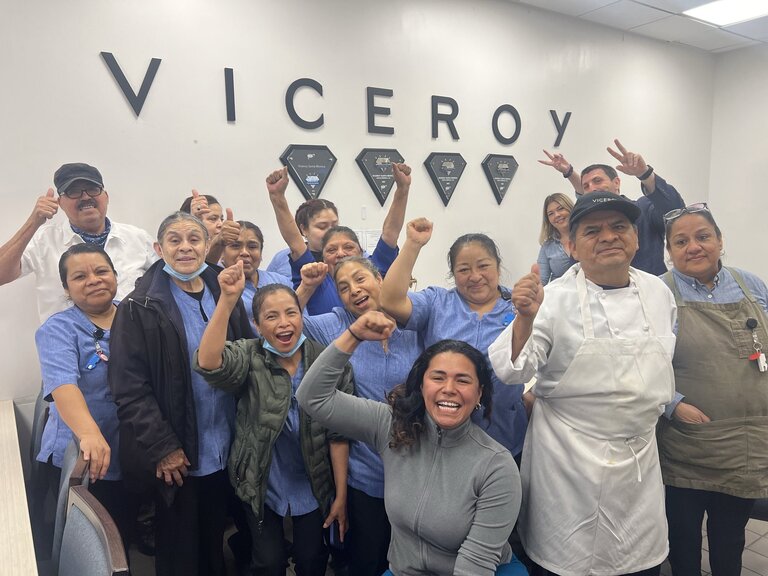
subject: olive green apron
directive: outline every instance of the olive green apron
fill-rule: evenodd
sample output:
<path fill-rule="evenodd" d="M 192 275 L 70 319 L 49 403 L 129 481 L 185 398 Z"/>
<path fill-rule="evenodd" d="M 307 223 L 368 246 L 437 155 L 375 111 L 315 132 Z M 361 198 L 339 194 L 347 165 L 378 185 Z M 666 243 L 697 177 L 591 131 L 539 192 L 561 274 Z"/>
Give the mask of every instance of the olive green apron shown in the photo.
<path fill-rule="evenodd" d="M 657 428 L 660 460 L 664 483 L 671 486 L 713 491 L 744 498 L 762 498 L 768 496 L 768 373 L 760 373 L 756 362 L 748 358 L 754 352 L 752 333 L 745 325 L 750 317 L 758 320 L 757 334 L 760 342 L 768 348 L 768 318 L 737 272 L 729 268 L 730 272 L 746 296 L 737 303 L 683 302 L 671 271 L 662 277 L 673 292 L 678 308 L 678 333 L 673 363 L 677 391 L 685 396 L 685 401 L 695 406 L 711 419 L 709 423 L 690 424 L 661 417 Z"/>

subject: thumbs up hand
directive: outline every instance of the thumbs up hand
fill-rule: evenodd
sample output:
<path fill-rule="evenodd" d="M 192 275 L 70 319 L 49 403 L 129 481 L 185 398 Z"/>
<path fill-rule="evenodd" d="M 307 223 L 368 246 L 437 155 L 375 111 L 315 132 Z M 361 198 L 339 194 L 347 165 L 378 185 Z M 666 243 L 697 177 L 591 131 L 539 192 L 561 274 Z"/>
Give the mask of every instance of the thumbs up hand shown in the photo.
<path fill-rule="evenodd" d="M 55 194 L 53 188 L 49 188 L 45 196 L 42 196 L 37 199 L 31 218 L 35 220 L 38 226 L 42 225 L 47 220 L 52 218 L 57 213 L 59 205 L 59 201 Z"/>
<path fill-rule="evenodd" d="M 190 204 L 190 213 L 198 218 L 202 220 L 205 215 L 210 211 L 207 198 L 203 195 L 200 195 L 196 189 L 192 189 L 192 200 Z"/>
<path fill-rule="evenodd" d="M 234 220 L 233 211 L 231 208 L 226 208 L 226 219 L 223 221 L 221 230 L 219 234 L 221 242 L 226 246 L 227 245 L 238 240 L 240 234 L 241 228 L 240 224 Z"/>
<path fill-rule="evenodd" d="M 540 271 L 538 263 L 531 266 L 531 272 L 520 279 L 514 286 L 512 292 L 512 301 L 517 311 L 518 316 L 533 319 L 538 312 L 544 298 L 544 288 L 541 282 Z"/>

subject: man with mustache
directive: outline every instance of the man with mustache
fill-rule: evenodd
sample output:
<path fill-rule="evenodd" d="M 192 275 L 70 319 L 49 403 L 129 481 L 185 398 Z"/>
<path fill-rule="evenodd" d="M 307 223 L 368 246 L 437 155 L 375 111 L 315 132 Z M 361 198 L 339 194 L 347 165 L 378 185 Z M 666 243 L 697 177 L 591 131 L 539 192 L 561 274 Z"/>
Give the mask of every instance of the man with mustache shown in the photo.
<path fill-rule="evenodd" d="M 636 177 L 640 180 L 643 195 L 635 201 L 641 212 L 636 224 L 640 246 L 632 262 L 633 267 L 654 275 L 659 275 L 668 271 L 664 261 L 664 214 L 672 210 L 685 207 L 685 202 L 676 189 L 655 173 L 654 168 L 647 164 L 641 155 L 627 150 L 618 140 L 614 140 L 617 150 L 608 147 L 607 151 L 620 163 L 614 168 L 604 164 L 593 164 L 578 173 L 562 154 L 544 151 L 548 159 L 538 161 L 559 171 L 574 187 L 577 196 L 597 192 L 607 192 L 620 195 L 621 181 L 617 172 Z"/>
<path fill-rule="evenodd" d="M 673 397 L 674 383 L 671 360 L 675 345 L 676 306 L 672 293 L 660 279 L 629 266 L 639 246 L 635 224 L 641 213 L 637 204 L 609 191 L 581 195 L 570 215 L 569 226 L 573 257 L 580 262 L 543 288 L 537 263 L 513 288 L 512 300 L 518 315 L 487 350 L 495 373 L 504 383 L 526 382 L 537 376 L 531 392 L 535 398 L 523 449 L 521 474 L 524 497 L 517 526 L 527 555 L 548 574 L 563 576 L 612 575 L 657 576 L 668 551 L 664 495 L 655 432 L 657 420 Z"/>
<path fill-rule="evenodd" d="M 58 264 L 61 254 L 71 245 L 84 242 L 99 245 L 109 254 L 116 268 L 118 281 L 117 300 L 121 299 L 133 289 L 135 282 L 157 258 L 153 248 L 153 240 L 147 232 L 134 226 L 112 222 L 106 215 L 109 199 L 100 172 L 92 166 L 82 163 L 69 163 L 61 166 L 53 175 L 58 197 L 50 187 L 45 195 L 39 197 L 31 214 L 14 236 L 0 248 L 0 285 L 11 282 L 20 277 L 32 273 L 36 274 L 38 306 L 41 323 L 54 313 L 70 306 L 61 287 Z M 66 214 L 68 221 L 47 223 L 60 209 Z"/>

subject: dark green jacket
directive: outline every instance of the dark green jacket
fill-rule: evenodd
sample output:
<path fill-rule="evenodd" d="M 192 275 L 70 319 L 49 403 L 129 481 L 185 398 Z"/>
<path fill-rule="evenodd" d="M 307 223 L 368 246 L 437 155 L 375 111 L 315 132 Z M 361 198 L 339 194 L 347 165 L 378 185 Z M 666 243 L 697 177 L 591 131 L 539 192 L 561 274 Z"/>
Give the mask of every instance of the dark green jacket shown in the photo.
<path fill-rule="evenodd" d="M 283 427 L 289 409 L 292 393 L 291 376 L 278 363 L 276 357 L 262 347 L 262 339 L 241 339 L 226 343 L 222 358 L 222 366 L 212 371 L 201 370 L 195 352 L 194 367 L 212 387 L 230 391 L 238 397 L 235 437 L 230 453 L 228 465 L 230 480 L 239 499 L 250 504 L 257 519 L 262 519 L 273 446 Z M 300 409 L 300 439 L 303 461 L 309 477 L 312 490 L 324 517 L 329 513 L 330 503 L 335 493 L 328 446 L 328 440 L 346 440 L 311 420 L 304 411 Z M 304 371 L 308 369 L 323 349 L 321 344 L 307 339 L 302 346 Z M 351 394 L 355 392 L 351 367 L 348 363 L 337 388 Z"/>

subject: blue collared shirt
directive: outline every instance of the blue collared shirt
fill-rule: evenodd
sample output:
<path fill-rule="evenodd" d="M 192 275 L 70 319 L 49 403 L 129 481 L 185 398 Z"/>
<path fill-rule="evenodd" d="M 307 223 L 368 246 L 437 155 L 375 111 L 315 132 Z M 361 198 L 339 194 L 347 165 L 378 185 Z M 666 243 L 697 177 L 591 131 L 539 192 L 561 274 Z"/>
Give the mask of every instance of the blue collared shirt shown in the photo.
<path fill-rule="evenodd" d="M 198 443 L 198 468 L 189 472 L 190 476 L 205 476 L 216 472 L 225 468 L 234 432 L 235 414 L 235 399 L 232 394 L 211 388 L 199 373 L 191 370 L 191 379 L 197 425 Z M 169 282 L 171 291 L 184 323 L 190 367 L 194 365 L 193 356 L 199 345 L 207 324 L 200 311 L 201 304 L 206 317 L 210 320 L 216 307 L 216 303 L 210 290 L 205 286 L 202 302 L 182 291 L 174 282 Z"/>
<path fill-rule="evenodd" d="M 266 270 L 269 272 L 273 272 L 289 278 L 291 277 L 290 254 L 290 248 L 285 248 L 275 253 Z"/>
<path fill-rule="evenodd" d="M 417 332 L 397 328 L 389 339 L 387 353 L 380 342 L 365 341 L 359 344 L 350 359 L 354 374 L 356 395 L 384 403 L 386 394 L 398 385 L 404 383 L 413 364 L 423 350 Z M 382 461 L 377 451 L 367 444 L 357 441 L 351 441 L 349 461 L 349 485 L 375 498 L 384 498 L 384 473 Z M 304 317 L 304 332 L 311 338 L 327 346 L 344 332 L 354 321 L 355 317 L 343 308 L 335 307 L 331 313 Z"/>
<path fill-rule="evenodd" d="M 450 290 L 433 286 L 420 291 L 407 293 L 413 305 L 412 314 L 404 329 L 417 331 L 421 337 L 425 348 L 443 339 L 461 340 L 475 347 L 487 356 L 489 346 L 514 319 L 515 313 L 507 288 L 501 288 L 506 297 L 499 297 L 493 309 L 481 317 L 471 309 L 455 288 Z M 492 372 L 494 388 L 493 401 L 493 411 L 490 426 L 482 417 L 482 411 L 474 412 L 472 418 L 488 434 L 507 448 L 515 456 L 522 450 L 527 424 L 527 416 L 522 402 L 523 384 L 505 385 Z"/>
<path fill-rule="evenodd" d="M 304 373 L 303 363 L 299 362 L 296 373 L 291 377 L 292 391 L 289 409 L 283 427 L 272 448 L 272 455 L 267 485 L 265 504 L 280 516 L 298 516 L 307 514 L 317 509 L 319 505 L 313 493 L 302 455 L 300 437 L 300 418 L 299 407 L 295 395 Z"/>
<path fill-rule="evenodd" d="M 541 246 L 537 262 L 539 265 L 542 284 L 545 285 L 549 282 L 562 276 L 575 262 L 577 261 L 567 254 L 561 242 L 555 239 L 549 239 Z"/>
<path fill-rule="evenodd" d="M 74 306 L 50 316 L 36 332 L 35 337 L 43 381 L 43 393 L 47 401 L 52 401 L 52 392 L 62 385 L 73 384 L 79 388 L 86 402 L 89 411 L 111 449 L 110 465 L 105 480 L 119 480 L 121 476 L 118 451 L 119 441 L 117 410 L 107 380 L 107 362 L 99 361 L 90 371 L 86 368 L 96 352 L 93 331 L 97 328 L 80 309 Z M 72 432 L 62 420 L 55 402 L 52 402 L 42 438 L 41 450 L 37 456 L 37 461 L 46 462 L 52 455 L 52 462 L 57 468 L 62 466 L 65 449 L 72 438 Z M 109 356 L 110 331 L 106 330 L 99 343 L 104 353 Z"/>
<path fill-rule="evenodd" d="M 675 284 L 684 302 L 708 302 L 716 304 L 725 304 L 738 302 L 745 298 L 745 294 L 728 269 L 723 266 L 715 277 L 712 290 L 694 278 L 685 275 L 673 268 L 672 272 Z M 746 286 L 768 315 L 768 288 L 764 282 L 754 274 L 740 269 L 734 268 L 741 276 Z M 684 396 L 676 391 L 674 400 L 665 407 L 665 416 L 671 419 L 675 409 Z M 674 330 L 677 334 L 677 323 Z"/>

